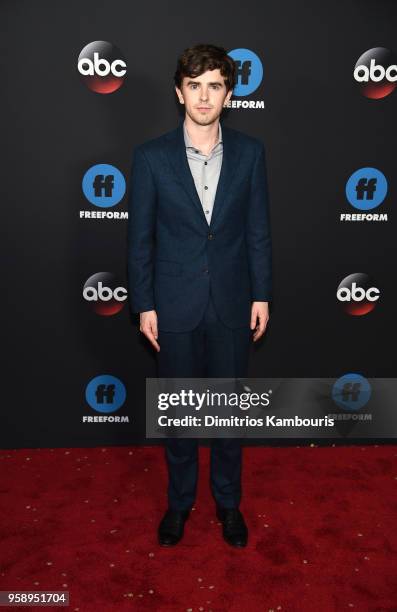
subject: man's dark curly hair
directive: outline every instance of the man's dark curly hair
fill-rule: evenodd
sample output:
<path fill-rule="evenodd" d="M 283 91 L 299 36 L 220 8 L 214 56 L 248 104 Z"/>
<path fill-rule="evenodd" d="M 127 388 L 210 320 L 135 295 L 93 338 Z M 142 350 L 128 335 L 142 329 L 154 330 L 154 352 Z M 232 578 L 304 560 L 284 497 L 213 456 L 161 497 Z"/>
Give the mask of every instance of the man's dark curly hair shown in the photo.
<path fill-rule="evenodd" d="M 177 61 L 177 67 L 174 76 L 175 85 L 180 89 L 184 77 L 190 77 L 194 78 L 201 75 L 208 70 L 220 69 L 221 74 L 224 78 L 227 91 L 234 88 L 236 84 L 237 74 L 236 65 L 233 59 L 229 56 L 224 48 L 208 44 L 197 44 L 195 46 L 185 49 L 179 57 Z"/>

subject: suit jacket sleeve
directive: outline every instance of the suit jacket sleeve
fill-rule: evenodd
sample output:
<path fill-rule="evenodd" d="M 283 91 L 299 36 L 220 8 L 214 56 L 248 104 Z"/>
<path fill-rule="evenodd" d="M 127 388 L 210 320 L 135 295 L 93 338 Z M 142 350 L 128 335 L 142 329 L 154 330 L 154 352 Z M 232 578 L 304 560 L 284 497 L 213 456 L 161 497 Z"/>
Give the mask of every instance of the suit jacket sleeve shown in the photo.
<path fill-rule="evenodd" d="M 251 284 L 252 293 L 251 297 L 252 301 L 270 301 L 272 294 L 272 253 L 268 196 L 266 172 L 265 149 L 261 142 L 252 174 L 250 198 L 249 202 L 246 227 L 246 237 Z"/>
<path fill-rule="evenodd" d="M 137 147 L 134 152 L 132 164 L 128 204 L 128 263 L 129 299 L 132 312 L 136 313 L 155 309 L 153 285 L 154 255 L 154 240 L 156 216 L 156 188 L 153 175 L 146 156 L 141 147 Z"/>

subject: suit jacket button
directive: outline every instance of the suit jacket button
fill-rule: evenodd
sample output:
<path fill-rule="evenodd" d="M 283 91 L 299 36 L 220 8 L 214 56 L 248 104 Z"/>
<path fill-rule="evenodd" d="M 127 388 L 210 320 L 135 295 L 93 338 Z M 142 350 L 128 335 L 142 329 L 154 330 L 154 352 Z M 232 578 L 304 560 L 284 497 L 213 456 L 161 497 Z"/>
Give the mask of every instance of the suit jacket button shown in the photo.
<path fill-rule="evenodd" d="M 213 239 L 213 234 L 209 233 L 211 234 L 208 234 L 208 238 L 209 240 Z"/>
<path fill-rule="evenodd" d="M 208 274 L 208 268 L 204 268 L 203 271 L 204 273 Z"/>

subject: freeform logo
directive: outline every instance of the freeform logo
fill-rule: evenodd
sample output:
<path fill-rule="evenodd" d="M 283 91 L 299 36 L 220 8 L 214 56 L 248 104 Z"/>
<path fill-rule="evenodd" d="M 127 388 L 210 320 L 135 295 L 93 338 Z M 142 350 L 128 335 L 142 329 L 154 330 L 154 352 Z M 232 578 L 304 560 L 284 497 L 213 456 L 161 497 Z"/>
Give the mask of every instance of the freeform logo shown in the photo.
<path fill-rule="evenodd" d="M 126 183 L 123 175 L 114 165 L 103 164 L 97 164 L 88 169 L 84 175 L 82 182 L 82 189 L 85 196 L 90 203 L 102 210 L 79 210 L 80 219 L 105 219 L 128 219 L 128 211 L 117 211 L 103 210 L 111 208 L 115 206 L 121 201 L 125 194 L 126 190 Z"/>
<path fill-rule="evenodd" d="M 97 412 L 102 413 L 102 416 L 83 416 L 82 421 L 86 423 L 97 422 L 129 422 L 129 416 L 109 416 L 113 413 L 120 409 L 125 402 L 126 398 L 126 390 L 124 385 L 121 380 L 114 376 L 108 374 L 105 374 L 94 377 L 88 384 L 85 391 L 85 398 L 90 407 Z"/>
<path fill-rule="evenodd" d="M 249 49 L 243 48 L 238 48 L 227 53 L 235 62 L 237 70 L 237 83 L 233 91 L 234 96 L 242 97 L 247 96 L 254 92 L 261 84 L 263 77 L 263 68 L 261 60 L 254 52 Z M 264 109 L 264 100 L 230 100 L 227 106 L 233 108 L 247 108 L 254 109 L 259 108 Z"/>
<path fill-rule="evenodd" d="M 397 85 L 397 67 L 395 55 L 388 49 L 381 47 L 376 47 L 365 52 L 358 60 L 354 69 L 354 79 L 359 84 L 362 94 L 367 97 L 373 99 L 381 99 L 393 92 Z"/>
<path fill-rule="evenodd" d="M 80 53 L 78 60 L 78 71 L 83 81 L 89 89 L 97 93 L 106 94 L 112 93 L 121 87 L 125 78 L 127 65 L 118 48 L 106 41 L 94 41 L 85 46 Z"/>
<path fill-rule="evenodd" d="M 332 393 L 332 398 L 338 406 L 344 410 L 351 411 L 357 411 L 364 407 L 369 401 L 371 394 L 371 386 L 366 378 L 359 374 L 353 373 L 349 373 L 337 379 L 333 386 Z"/>
<path fill-rule="evenodd" d="M 82 187 L 85 197 L 93 204 L 99 207 L 107 208 L 117 205 L 124 196 L 126 189 L 126 183 L 124 177 L 120 171 L 112 165 L 101 163 L 93 166 L 86 171 L 82 181 Z"/>
<path fill-rule="evenodd" d="M 89 302 L 94 312 L 99 315 L 110 316 L 116 314 L 122 310 L 127 299 L 128 295 L 127 291 L 124 287 L 120 285 L 115 275 L 109 272 L 100 272 L 91 276 L 86 282 L 83 289 L 83 296 L 86 301 Z"/>
<path fill-rule="evenodd" d="M 374 286 L 368 275 L 363 273 L 356 273 L 348 276 L 341 282 L 337 290 L 337 300 L 342 303 L 345 311 L 349 314 L 359 316 L 367 314 L 373 310 L 380 296 L 380 292 L 378 288 Z"/>
<path fill-rule="evenodd" d="M 354 172 L 347 181 L 345 190 L 347 199 L 354 208 L 364 211 L 368 211 L 379 206 L 384 200 L 387 194 L 388 188 L 387 180 L 383 173 L 375 168 L 369 167 L 365 167 Z M 381 214 L 367 214 L 340 214 L 340 221 L 388 221 L 387 213 Z"/>

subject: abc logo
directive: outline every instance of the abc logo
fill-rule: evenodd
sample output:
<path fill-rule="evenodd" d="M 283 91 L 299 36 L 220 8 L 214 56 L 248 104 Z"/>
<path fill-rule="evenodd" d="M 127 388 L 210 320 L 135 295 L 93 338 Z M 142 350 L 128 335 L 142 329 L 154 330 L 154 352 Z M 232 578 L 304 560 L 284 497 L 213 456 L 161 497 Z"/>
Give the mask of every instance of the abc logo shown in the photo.
<path fill-rule="evenodd" d="M 388 49 L 381 47 L 377 47 L 367 51 L 359 58 L 354 69 L 354 79 L 360 86 L 362 94 L 368 98 L 377 99 L 383 98 L 393 92 L 397 85 L 397 64 L 393 53 Z"/>
<path fill-rule="evenodd" d="M 341 282 L 337 290 L 337 298 L 342 304 L 345 311 L 349 314 L 358 316 L 366 314 L 373 310 L 380 296 L 380 291 L 372 283 L 368 275 L 361 273 L 356 273 L 348 276 Z"/>
<path fill-rule="evenodd" d="M 122 86 L 126 73 L 126 63 L 122 57 L 120 52 L 115 46 L 108 42 L 104 41 L 95 41 L 84 47 L 79 56 L 78 61 L 78 71 L 87 87 L 93 91 L 104 94 L 112 93 Z"/>
<path fill-rule="evenodd" d="M 86 301 L 90 303 L 94 311 L 98 314 L 106 316 L 114 315 L 121 311 L 128 296 L 127 291 L 124 287 L 120 286 L 116 279 L 115 275 L 108 272 L 103 272 L 92 275 L 86 282 L 83 289 L 83 296 Z"/>

